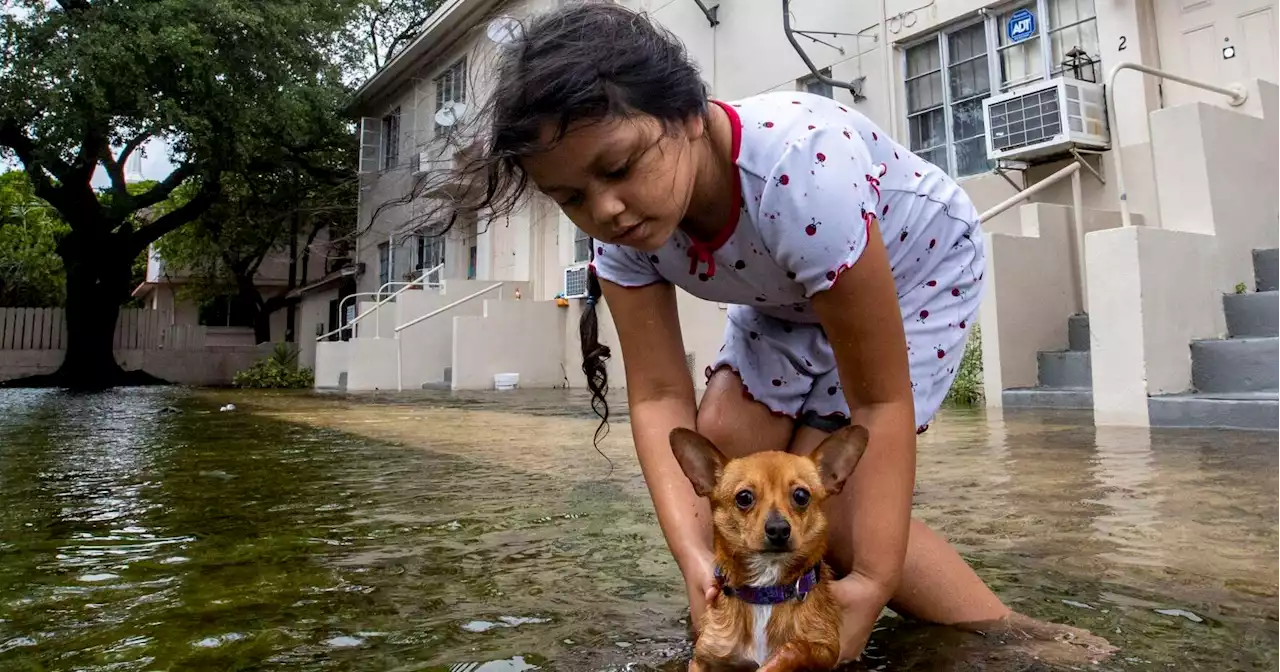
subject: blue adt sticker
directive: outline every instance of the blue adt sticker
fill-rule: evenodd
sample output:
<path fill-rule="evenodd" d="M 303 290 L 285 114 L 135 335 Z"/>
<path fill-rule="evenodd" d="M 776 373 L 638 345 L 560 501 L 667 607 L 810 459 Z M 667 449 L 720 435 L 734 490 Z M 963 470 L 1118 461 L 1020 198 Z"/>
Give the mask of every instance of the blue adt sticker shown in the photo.
<path fill-rule="evenodd" d="M 1025 8 L 1016 11 L 1009 17 L 1006 30 L 1008 39 L 1012 43 L 1016 43 L 1034 36 L 1036 32 L 1035 15 L 1029 10 Z"/>

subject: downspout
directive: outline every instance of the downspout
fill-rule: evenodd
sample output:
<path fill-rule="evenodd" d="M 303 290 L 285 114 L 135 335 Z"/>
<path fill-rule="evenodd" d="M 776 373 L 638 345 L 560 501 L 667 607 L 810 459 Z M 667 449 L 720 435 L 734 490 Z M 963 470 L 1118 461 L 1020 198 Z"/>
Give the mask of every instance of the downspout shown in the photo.
<path fill-rule="evenodd" d="M 889 106 L 889 127 L 891 136 L 898 137 L 898 115 L 896 109 L 897 90 L 894 77 L 892 60 L 895 52 L 888 38 L 887 0 L 881 0 L 881 17 L 880 26 L 881 46 L 883 62 L 883 72 L 885 77 Z"/>

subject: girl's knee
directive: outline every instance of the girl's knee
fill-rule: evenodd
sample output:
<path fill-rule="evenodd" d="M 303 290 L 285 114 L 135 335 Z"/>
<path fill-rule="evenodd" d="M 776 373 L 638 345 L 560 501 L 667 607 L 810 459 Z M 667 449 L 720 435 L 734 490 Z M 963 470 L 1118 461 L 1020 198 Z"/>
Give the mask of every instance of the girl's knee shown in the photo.
<path fill-rule="evenodd" d="M 727 456 L 732 458 L 764 450 L 786 450 L 794 428 L 792 419 L 774 413 L 764 405 L 747 397 L 742 381 L 737 373 L 728 368 L 722 368 L 712 374 L 697 413 L 696 430 L 711 441 Z"/>

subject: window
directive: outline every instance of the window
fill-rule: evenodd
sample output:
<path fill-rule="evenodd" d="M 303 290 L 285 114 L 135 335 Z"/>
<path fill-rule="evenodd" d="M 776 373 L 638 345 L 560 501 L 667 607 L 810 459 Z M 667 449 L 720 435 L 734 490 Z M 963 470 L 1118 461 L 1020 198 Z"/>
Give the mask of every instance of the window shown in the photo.
<path fill-rule="evenodd" d="M 1077 46 L 1096 60 L 1099 52 L 1097 34 L 1095 0 L 1034 0 L 1015 3 L 979 22 L 959 25 L 916 43 L 905 50 L 905 77 L 909 146 L 918 155 L 958 177 L 985 172 L 993 167 L 986 157 L 982 101 L 996 91 L 1001 92 L 1045 78 L 1046 69 L 1052 77 L 1061 74 L 1067 52 Z M 1008 36 L 1020 21 L 1032 30 L 1015 41 Z"/>
<path fill-rule="evenodd" d="M 477 273 L 478 252 L 478 248 L 475 244 L 469 247 L 469 257 L 468 264 L 467 279 L 472 280 L 476 279 Z"/>
<path fill-rule="evenodd" d="M 389 244 L 385 242 L 378 245 L 379 265 L 379 286 L 381 287 L 390 281 L 390 251 Z"/>
<path fill-rule="evenodd" d="M 389 170 L 398 167 L 400 143 L 400 108 L 396 107 L 393 111 L 382 119 L 382 142 L 383 170 Z"/>
<path fill-rule="evenodd" d="M 811 75 L 798 81 L 798 89 L 805 91 L 809 93 L 830 98 L 834 98 L 833 87 L 829 84 L 824 83 L 816 77 Z M 831 74 L 831 68 L 825 68 L 818 71 L 824 76 L 830 78 Z"/>
<path fill-rule="evenodd" d="M 434 79 L 436 98 L 436 112 L 440 111 L 446 103 L 453 102 L 466 103 L 466 60 L 463 59 L 447 69 Z M 435 123 L 434 132 L 437 137 L 444 135 L 448 128 Z"/>
<path fill-rule="evenodd" d="M 235 294 L 228 294 L 207 299 L 198 304 L 198 310 L 197 321 L 199 325 L 214 327 L 253 327 L 257 310 L 250 302 Z"/>
<path fill-rule="evenodd" d="M 415 253 L 416 261 L 415 270 L 428 270 L 445 263 L 445 238 L 441 235 L 435 235 L 417 234 L 416 239 L 416 248 Z"/>
<path fill-rule="evenodd" d="M 592 261 L 592 239 L 584 232 L 575 226 L 574 229 L 574 252 L 573 263 L 584 263 Z"/>
<path fill-rule="evenodd" d="M 1051 28 L 1048 32 L 1050 47 L 1051 76 L 1056 76 L 1063 72 L 1063 62 L 1068 60 L 1066 54 L 1074 48 L 1079 47 L 1095 60 L 1099 58 L 1099 51 L 1095 0 L 1055 0 L 1049 3 L 1048 9 Z"/>

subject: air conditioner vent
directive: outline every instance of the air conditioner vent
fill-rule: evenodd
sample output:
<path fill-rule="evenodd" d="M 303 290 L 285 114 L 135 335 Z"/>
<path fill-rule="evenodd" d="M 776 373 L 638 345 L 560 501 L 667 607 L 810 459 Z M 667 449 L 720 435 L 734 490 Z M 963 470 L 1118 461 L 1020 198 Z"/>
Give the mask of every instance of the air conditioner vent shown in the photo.
<path fill-rule="evenodd" d="M 585 264 L 567 267 L 564 272 L 563 294 L 564 298 L 585 298 L 588 294 L 588 266 Z"/>
<path fill-rule="evenodd" d="M 1066 78 L 1054 78 L 986 99 L 983 104 L 987 130 L 986 138 L 988 158 L 995 160 L 1017 159 L 1027 161 L 1056 159 L 1068 154 L 1072 148 L 1102 150 L 1110 147 L 1102 85 Z"/>

